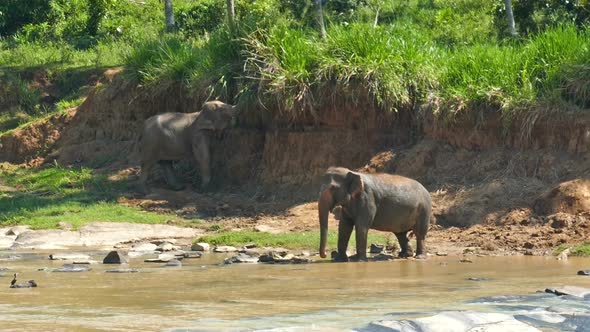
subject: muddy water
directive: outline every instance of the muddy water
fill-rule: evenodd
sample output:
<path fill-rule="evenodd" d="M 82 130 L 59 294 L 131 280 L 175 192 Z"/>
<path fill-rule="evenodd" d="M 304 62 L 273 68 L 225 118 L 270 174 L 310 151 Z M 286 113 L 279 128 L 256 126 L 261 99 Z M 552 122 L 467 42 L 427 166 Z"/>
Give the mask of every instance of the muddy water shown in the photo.
<path fill-rule="evenodd" d="M 0 271 L 0 330 L 5 331 L 48 331 L 88 331 L 108 330 L 123 331 L 216 331 L 262 329 L 285 327 L 324 330 L 332 328 L 339 330 L 361 327 L 374 320 L 383 318 L 392 313 L 401 318 L 413 317 L 440 310 L 486 310 L 485 304 L 470 304 L 469 300 L 484 296 L 519 294 L 530 294 L 550 286 L 569 285 L 590 286 L 590 280 L 576 275 L 576 271 L 590 268 L 590 259 L 573 259 L 563 262 L 551 257 L 473 257 L 473 263 L 460 263 L 457 257 L 432 257 L 425 261 L 398 260 L 390 262 L 352 263 L 343 264 L 319 263 L 300 265 L 219 265 L 224 256 L 209 254 L 200 259 L 184 260 L 182 268 L 164 268 L 158 263 L 142 263 L 145 257 L 133 258 L 127 268 L 138 268 L 140 273 L 118 274 L 104 272 L 120 266 L 94 264 L 90 272 L 72 273 L 53 273 L 38 269 L 59 267 L 65 262 L 49 261 L 45 253 L 0 252 L 0 267 L 10 271 Z M 35 279 L 39 285 L 36 289 L 9 289 L 12 272 L 20 272 L 20 281 Z M 95 253 L 94 258 L 101 260 L 105 253 Z M 471 281 L 467 278 L 486 278 L 482 281 Z M 16 254 L 18 259 L 7 259 Z"/>

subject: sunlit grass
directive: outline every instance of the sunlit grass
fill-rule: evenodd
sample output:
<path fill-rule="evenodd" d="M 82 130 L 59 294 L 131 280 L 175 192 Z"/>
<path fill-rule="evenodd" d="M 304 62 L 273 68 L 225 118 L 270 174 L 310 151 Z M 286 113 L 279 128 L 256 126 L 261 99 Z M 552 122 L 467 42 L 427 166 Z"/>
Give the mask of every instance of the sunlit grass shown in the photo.
<path fill-rule="evenodd" d="M 208 235 L 197 239 L 196 242 L 206 242 L 215 245 L 222 245 L 239 246 L 247 244 L 255 244 L 259 247 L 281 247 L 289 249 L 314 248 L 318 248 L 320 239 L 319 231 L 313 231 L 293 233 L 283 233 L 275 234 L 263 232 L 245 231 L 231 231 L 229 232 L 222 232 L 218 234 Z M 375 243 L 383 244 L 390 243 L 396 243 L 393 234 L 389 235 L 384 233 L 370 232 L 368 240 L 368 244 Z M 335 250 L 337 246 L 337 231 L 329 231 L 328 236 L 328 242 L 327 247 Z M 355 240 L 353 231 L 349 244 L 349 248 L 355 248 Z"/>
<path fill-rule="evenodd" d="M 147 212 L 138 208 L 122 205 L 117 202 L 119 195 L 132 189 L 126 181 L 110 181 L 106 174 L 96 174 L 94 170 L 86 168 L 67 168 L 56 165 L 39 170 L 17 168 L 4 163 L 0 171 L 4 185 L 15 187 L 18 191 L 0 192 L 0 225 L 29 225 L 35 229 L 56 228 L 61 221 L 70 223 L 77 228 L 89 222 L 98 221 L 144 223 L 149 224 L 170 222 L 189 225 L 195 225 L 198 221 L 183 219 L 172 214 Z"/>

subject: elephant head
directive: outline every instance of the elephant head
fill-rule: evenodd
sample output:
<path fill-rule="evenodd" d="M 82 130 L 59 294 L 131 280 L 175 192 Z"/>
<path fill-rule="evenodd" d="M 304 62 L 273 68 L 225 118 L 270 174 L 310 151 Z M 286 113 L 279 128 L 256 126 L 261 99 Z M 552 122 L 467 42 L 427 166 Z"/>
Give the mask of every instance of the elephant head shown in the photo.
<path fill-rule="evenodd" d="M 224 103 L 220 101 L 210 101 L 205 103 L 204 103 L 195 124 L 197 129 L 200 130 L 213 131 L 220 132 L 227 128 L 236 125 L 236 106 Z"/>
<path fill-rule="evenodd" d="M 328 226 L 328 218 L 329 212 L 332 212 L 335 206 L 345 206 L 357 197 L 364 189 L 364 184 L 359 173 L 353 172 L 345 168 L 334 167 L 330 167 L 323 176 L 319 199 L 318 200 L 318 207 L 320 227 L 320 256 L 325 259 L 326 255 L 325 249 L 326 249 Z"/>

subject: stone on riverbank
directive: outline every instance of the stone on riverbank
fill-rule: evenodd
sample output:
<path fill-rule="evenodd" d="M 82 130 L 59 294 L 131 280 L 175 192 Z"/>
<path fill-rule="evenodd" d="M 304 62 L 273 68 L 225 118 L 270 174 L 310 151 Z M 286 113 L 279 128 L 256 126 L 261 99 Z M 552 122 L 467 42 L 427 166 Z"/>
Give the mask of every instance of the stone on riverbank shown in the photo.
<path fill-rule="evenodd" d="M 243 253 L 238 253 L 240 254 L 225 259 L 224 262 L 225 264 L 242 263 L 258 263 L 259 261 L 259 257 L 253 256 Z"/>
<path fill-rule="evenodd" d="M 128 243 L 134 241 L 161 239 L 186 238 L 193 238 L 203 232 L 202 230 L 169 225 L 153 224 L 141 224 L 118 222 L 92 222 L 85 225 L 78 230 L 74 231 L 54 230 L 43 230 L 27 231 L 19 234 L 10 247 L 12 249 L 41 249 L 54 248 L 92 246 L 112 246 L 122 243 Z"/>
<path fill-rule="evenodd" d="M 210 250 L 210 246 L 208 243 L 200 242 L 201 243 L 196 243 L 192 245 L 191 250 L 194 251 L 201 251 L 205 252 Z"/>
<path fill-rule="evenodd" d="M 128 260 L 126 256 L 123 252 L 119 251 L 112 251 L 107 254 L 107 255 L 103 260 L 103 264 L 128 264 Z"/>
<path fill-rule="evenodd" d="M 577 272 L 578 275 L 589 276 L 590 276 L 590 269 L 586 270 L 581 270 Z"/>
<path fill-rule="evenodd" d="M 231 252 L 237 252 L 238 250 L 238 249 L 232 246 L 217 246 L 214 248 L 214 252 L 222 253 Z"/>

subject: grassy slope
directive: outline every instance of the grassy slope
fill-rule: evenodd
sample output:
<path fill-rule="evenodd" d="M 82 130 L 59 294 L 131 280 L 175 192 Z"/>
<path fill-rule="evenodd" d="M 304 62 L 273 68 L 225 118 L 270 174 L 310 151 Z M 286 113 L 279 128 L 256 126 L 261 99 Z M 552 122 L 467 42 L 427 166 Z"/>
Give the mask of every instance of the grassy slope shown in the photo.
<path fill-rule="evenodd" d="M 71 169 L 58 166 L 51 167 L 40 170 L 30 169 L 21 169 L 5 164 L 0 169 L 0 176 L 3 180 L 3 185 L 15 187 L 19 190 L 15 192 L 0 192 L 0 226 L 24 224 L 29 225 L 36 229 L 56 228 L 61 220 L 70 223 L 77 228 L 88 222 L 97 221 L 150 223 L 165 223 L 169 221 L 189 225 L 197 225 L 198 221 L 184 219 L 171 214 L 157 214 L 118 204 L 117 199 L 120 193 L 128 190 L 128 183 L 109 180 L 106 175 L 97 173 L 87 168 Z"/>

